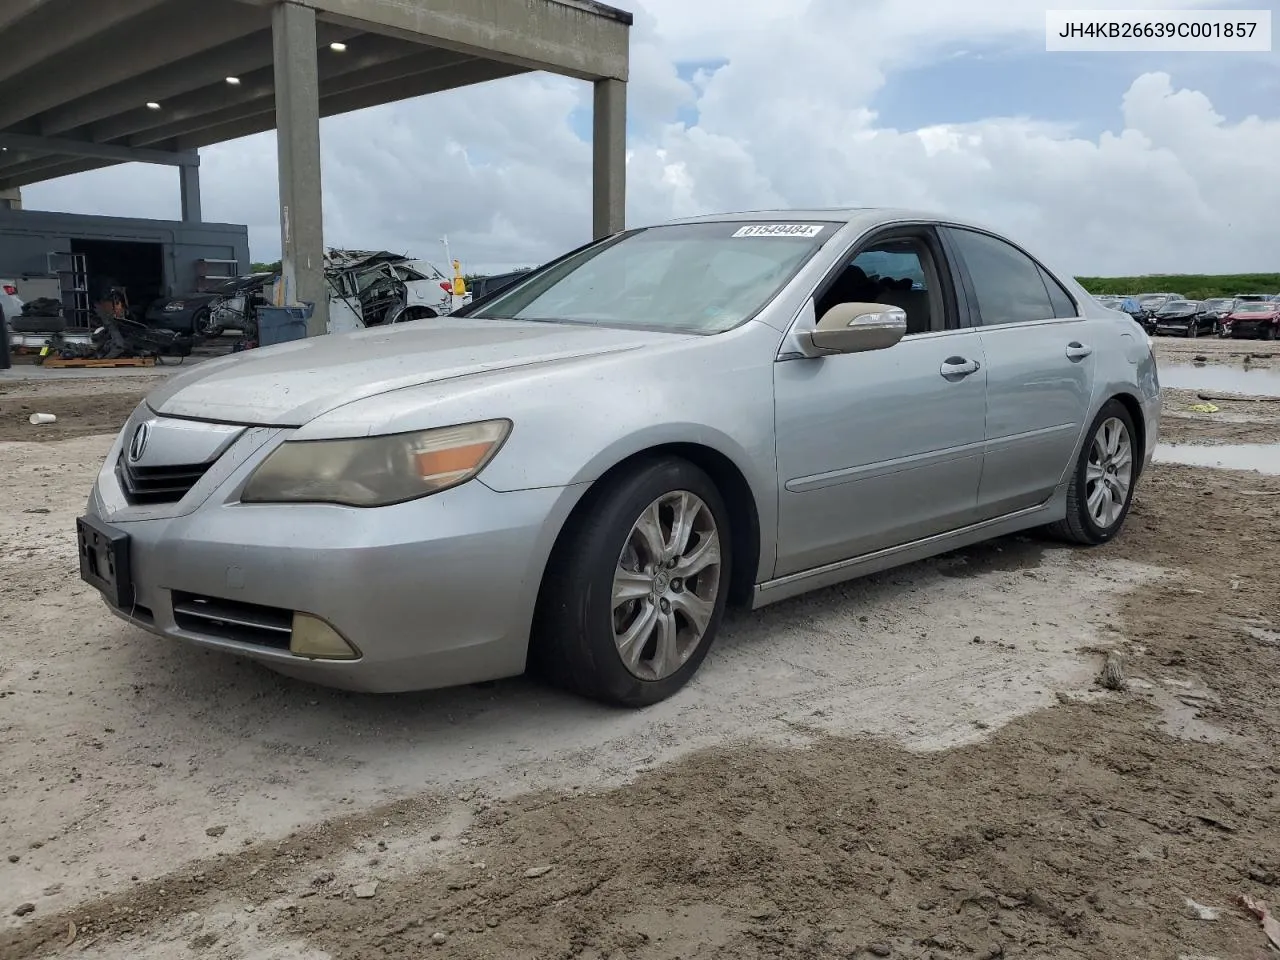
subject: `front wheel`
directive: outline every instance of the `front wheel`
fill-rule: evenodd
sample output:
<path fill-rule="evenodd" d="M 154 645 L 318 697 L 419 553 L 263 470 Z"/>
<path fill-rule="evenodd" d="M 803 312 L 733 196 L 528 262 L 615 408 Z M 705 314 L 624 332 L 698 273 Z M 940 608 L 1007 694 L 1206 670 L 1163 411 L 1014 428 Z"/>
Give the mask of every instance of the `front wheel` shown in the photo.
<path fill-rule="evenodd" d="M 1119 532 L 1129 511 L 1138 474 L 1137 466 L 1140 453 L 1136 448 L 1136 432 L 1130 412 L 1118 400 L 1110 400 L 1103 407 L 1091 425 L 1068 486 L 1065 518 L 1049 527 L 1050 532 L 1062 539 L 1084 545 L 1097 545 L 1107 542 Z"/>
<path fill-rule="evenodd" d="M 1261 339 L 1267 341 L 1275 340 L 1276 334 L 1276 328 L 1272 326 L 1267 326 L 1262 328 L 1260 335 Z"/>
<path fill-rule="evenodd" d="M 1186 334 L 1187 338 L 1197 338 L 1199 333 L 1198 326 L 1198 322 L 1193 321 L 1189 323 Z"/>
<path fill-rule="evenodd" d="M 203 310 L 196 314 L 193 325 L 195 335 L 202 338 L 210 339 L 222 336 L 223 328 L 212 318 L 211 311 Z"/>
<path fill-rule="evenodd" d="M 643 707 L 662 701 L 682 688 L 698 669 L 713 641 L 724 611 L 729 585 L 732 536 L 722 498 L 711 479 L 697 466 L 678 458 L 661 458 L 605 483 L 562 536 L 549 562 L 542 593 L 533 653 L 535 661 L 552 682 L 585 696 L 622 706 Z"/>

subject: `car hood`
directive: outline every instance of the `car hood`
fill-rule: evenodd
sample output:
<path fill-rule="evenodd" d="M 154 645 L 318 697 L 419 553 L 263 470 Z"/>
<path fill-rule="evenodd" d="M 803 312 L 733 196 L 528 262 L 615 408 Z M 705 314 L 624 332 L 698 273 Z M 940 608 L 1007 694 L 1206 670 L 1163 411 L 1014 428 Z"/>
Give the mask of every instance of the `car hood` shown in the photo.
<path fill-rule="evenodd" d="M 158 413 L 175 417 L 257 425 L 300 426 L 322 414 L 358 400 L 404 388 L 507 370 L 527 371 L 532 366 L 580 362 L 598 356 L 687 338 L 691 335 L 553 323 L 450 318 L 435 318 L 341 334 L 332 334 L 239 353 L 206 362 L 174 376 L 147 397 L 147 404 Z"/>

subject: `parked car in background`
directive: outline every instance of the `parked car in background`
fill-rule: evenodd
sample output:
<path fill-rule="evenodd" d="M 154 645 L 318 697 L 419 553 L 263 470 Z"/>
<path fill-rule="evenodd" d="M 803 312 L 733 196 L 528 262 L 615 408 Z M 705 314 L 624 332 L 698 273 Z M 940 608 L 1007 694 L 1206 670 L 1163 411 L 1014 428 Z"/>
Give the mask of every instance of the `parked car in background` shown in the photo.
<path fill-rule="evenodd" d="M 1233 297 L 1235 304 L 1258 302 L 1269 302 L 1271 299 L 1271 295 L 1263 294 L 1238 294 Z"/>
<path fill-rule="evenodd" d="M 346 332 L 362 328 L 439 317 L 449 314 L 453 308 L 452 281 L 427 261 L 413 260 L 401 255 L 383 251 L 330 250 L 326 258 L 326 276 L 330 293 L 330 332 Z"/>
<path fill-rule="evenodd" d="M 1221 323 L 1221 335 L 1225 337 L 1275 340 L 1280 333 L 1280 302 L 1262 301 L 1239 302 Z"/>
<path fill-rule="evenodd" d="M 1218 297 L 1203 301 L 1203 307 L 1205 314 L 1213 320 L 1215 333 L 1219 331 L 1222 320 L 1230 313 L 1235 304 L 1235 299 L 1230 297 Z"/>
<path fill-rule="evenodd" d="M 249 274 L 225 281 L 211 291 L 190 293 L 154 301 L 146 310 L 145 319 L 148 325 L 177 332 L 188 333 L 195 337 L 208 338 L 220 336 L 228 326 L 236 325 L 226 312 L 226 302 L 237 303 L 236 316 L 245 313 L 245 302 L 261 294 L 262 289 L 274 279 L 275 274 L 266 272 Z"/>
<path fill-rule="evenodd" d="M 1165 303 L 1154 315 L 1154 334 L 1159 335 L 1169 334 L 1185 336 L 1189 338 L 1197 337 L 1202 333 L 1214 333 L 1216 322 L 1206 311 L 1202 302 L 1190 300 L 1172 300 Z"/>
<path fill-rule="evenodd" d="M 1074 544 L 1103 544 L 1118 535 L 1159 436 L 1160 388 L 1150 343 L 1132 319 L 1099 307 L 1077 282 L 985 227 L 893 209 L 712 215 L 627 231 L 584 245 L 449 317 L 314 338 L 206 362 L 169 377 L 136 408 L 109 450 L 76 530 L 82 574 L 119 617 L 155 634 L 253 658 L 283 673 L 347 688 L 394 692 L 516 676 L 532 663 L 555 682 L 587 696 L 638 708 L 677 692 L 703 663 L 728 602 L 755 608 L 854 577 L 1042 525 Z M 890 253 L 905 267 L 875 283 L 864 265 Z"/>

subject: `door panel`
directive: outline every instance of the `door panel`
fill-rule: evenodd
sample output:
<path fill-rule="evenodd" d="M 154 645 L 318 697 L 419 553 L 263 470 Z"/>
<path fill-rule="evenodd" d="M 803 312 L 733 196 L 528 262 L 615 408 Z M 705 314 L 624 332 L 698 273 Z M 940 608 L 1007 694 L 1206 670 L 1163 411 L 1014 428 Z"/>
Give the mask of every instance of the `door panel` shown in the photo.
<path fill-rule="evenodd" d="M 978 496 L 979 518 L 986 519 L 1036 505 L 1047 499 L 1065 475 L 1090 406 L 1095 364 L 1094 339 L 1088 335 L 1094 322 L 1078 317 L 1078 308 L 1064 287 L 1029 255 L 1003 239 L 978 231 L 948 226 L 942 233 L 961 269 L 962 280 L 988 363 L 986 402 L 986 454 Z"/>
<path fill-rule="evenodd" d="M 1042 503 L 1065 478 L 1090 405 L 1095 359 L 1092 353 L 1081 356 L 1093 340 L 1086 332 L 1091 321 L 1081 319 L 1047 323 L 986 327 L 980 333 L 988 364 L 987 397 L 987 447 L 979 500 L 983 520 Z"/>
<path fill-rule="evenodd" d="M 985 440 L 986 364 L 979 333 L 969 329 L 911 336 L 886 350 L 775 363 L 775 391 L 780 502 L 777 577 L 962 527 L 975 519 Z M 970 374 L 944 372 L 945 365 L 956 360 L 977 361 L 978 368 Z"/>

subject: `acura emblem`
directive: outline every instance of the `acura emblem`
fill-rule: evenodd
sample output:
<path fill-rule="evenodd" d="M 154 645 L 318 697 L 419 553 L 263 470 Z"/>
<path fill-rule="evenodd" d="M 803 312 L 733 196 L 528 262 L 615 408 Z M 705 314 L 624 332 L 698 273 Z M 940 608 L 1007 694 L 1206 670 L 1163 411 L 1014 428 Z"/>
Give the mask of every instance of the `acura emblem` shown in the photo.
<path fill-rule="evenodd" d="M 147 420 L 138 425 L 133 434 L 128 451 L 128 457 L 131 462 L 137 462 L 142 456 L 146 448 L 149 436 L 150 424 Z"/>

